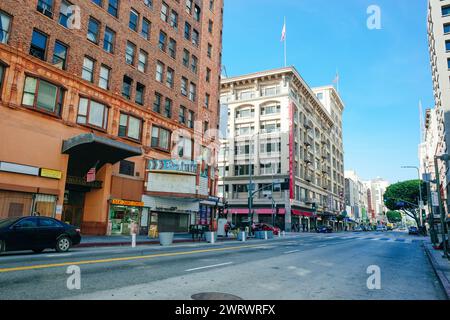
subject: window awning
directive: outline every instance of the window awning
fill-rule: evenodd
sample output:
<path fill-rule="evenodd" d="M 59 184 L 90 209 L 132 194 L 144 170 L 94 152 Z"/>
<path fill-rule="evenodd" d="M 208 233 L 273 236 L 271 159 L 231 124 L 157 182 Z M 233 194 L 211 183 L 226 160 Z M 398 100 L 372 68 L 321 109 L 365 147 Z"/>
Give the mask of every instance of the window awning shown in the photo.
<path fill-rule="evenodd" d="M 232 214 L 244 215 L 248 215 L 249 211 L 249 209 L 247 208 L 231 208 L 227 210 L 229 211 L 228 212 Z M 266 208 L 268 209 L 265 208 L 261 209 L 253 209 L 255 214 L 264 215 L 271 215 L 273 211 L 271 210 L 273 209 Z M 278 215 L 284 215 L 286 212 L 285 208 L 279 208 L 278 211 Z"/>
<path fill-rule="evenodd" d="M 82 177 L 98 162 L 96 169 L 98 170 L 107 163 L 114 164 L 127 158 L 142 155 L 142 151 L 141 148 L 129 145 L 125 143 L 99 136 L 92 133 L 75 136 L 63 142 L 62 153 L 70 155 L 68 167 L 68 175 Z"/>

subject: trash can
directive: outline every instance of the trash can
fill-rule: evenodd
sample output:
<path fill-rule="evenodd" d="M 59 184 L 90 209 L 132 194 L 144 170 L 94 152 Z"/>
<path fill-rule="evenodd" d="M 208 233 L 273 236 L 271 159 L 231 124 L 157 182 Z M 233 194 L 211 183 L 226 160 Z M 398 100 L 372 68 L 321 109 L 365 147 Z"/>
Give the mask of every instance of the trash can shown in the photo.
<path fill-rule="evenodd" d="M 164 246 L 168 246 L 172 244 L 173 242 L 174 237 L 174 233 L 172 232 L 160 232 L 159 235 L 160 245 Z"/>

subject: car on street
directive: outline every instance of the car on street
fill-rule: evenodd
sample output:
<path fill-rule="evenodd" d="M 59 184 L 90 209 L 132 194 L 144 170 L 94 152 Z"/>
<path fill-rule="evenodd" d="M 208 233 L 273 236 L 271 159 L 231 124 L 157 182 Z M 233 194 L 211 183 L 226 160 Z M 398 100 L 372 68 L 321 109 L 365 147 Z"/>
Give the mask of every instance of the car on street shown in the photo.
<path fill-rule="evenodd" d="M 376 231 L 379 232 L 385 232 L 387 231 L 387 227 L 385 226 L 377 226 Z"/>
<path fill-rule="evenodd" d="M 253 229 L 253 231 L 272 231 L 274 235 L 279 235 L 280 231 L 281 231 L 280 228 L 272 226 L 272 225 L 265 223 L 257 223 Z"/>
<path fill-rule="evenodd" d="M 417 227 L 411 226 L 410 228 L 409 226 L 408 233 L 410 235 L 419 235 L 419 229 Z"/>
<path fill-rule="evenodd" d="M 317 232 L 320 233 L 331 233 L 333 232 L 333 228 L 330 226 L 320 226 L 317 228 Z"/>
<path fill-rule="evenodd" d="M 362 227 L 360 226 L 356 227 L 353 231 L 355 232 L 359 232 L 364 231 Z"/>
<path fill-rule="evenodd" d="M 77 245 L 81 242 L 80 230 L 76 227 L 55 219 L 47 217 L 35 216 L 27 216 L 25 217 L 14 217 L 0 220 L 0 253 L 8 251 L 20 251 L 31 250 L 36 253 L 40 253 L 46 249 L 54 249 L 58 252 L 68 252 L 72 246 Z"/>

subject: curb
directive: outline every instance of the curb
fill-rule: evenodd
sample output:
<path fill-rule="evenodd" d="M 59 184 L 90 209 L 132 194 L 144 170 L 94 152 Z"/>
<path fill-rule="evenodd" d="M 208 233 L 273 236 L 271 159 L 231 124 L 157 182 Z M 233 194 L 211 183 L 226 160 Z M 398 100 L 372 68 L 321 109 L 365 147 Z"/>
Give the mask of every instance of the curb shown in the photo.
<path fill-rule="evenodd" d="M 428 247 L 424 244 L 424 248 L 427 255 L 430 261 L 434 271 L 438 278 L 441 285 L 444 290 L 445 293 L 448 300 L 450 300 L 450 282 L 449 280 L 444 273 L 440 268 L 438 263 Z"/>
<path fill-rule="evenodd" d="M 123 241 L 121 242 L 102 242 L 82 243 L 74 247 L 79 248 L 102 247 L 128 246 L 132 245 L 131 244 L 131 241 Z M 141 241 L 136 243 L 136 246 L 145 245 L 158 245 L 160 244 L 159 240 L 152 240 L 148 241 Z M 173 243 L 200 243 L 198 244 L 206 243 L 208 242 L 203 241 L 195 241 L 188 239 L 182 239 L 177 240 L 174 240 Z M 229 241 L 234 240 L 236 239 L 222 239 L 219 241 Z"/>

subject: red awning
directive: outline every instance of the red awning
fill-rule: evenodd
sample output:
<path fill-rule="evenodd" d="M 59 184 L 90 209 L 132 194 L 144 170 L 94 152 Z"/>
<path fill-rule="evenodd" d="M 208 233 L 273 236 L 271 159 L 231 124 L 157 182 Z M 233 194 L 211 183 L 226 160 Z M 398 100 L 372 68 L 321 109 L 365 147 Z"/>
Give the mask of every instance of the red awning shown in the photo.
<path fill-rule="evenodd" d="M 300 216 L 308 217 L 312 217 L 312 213 L 311 212 L 307 212 L 293 209 L 291 211 L 293 215 Z"/>
<path fill-rule="evenodd" d="M 247 208 L 230 208 L 232 209 L 228 209 L 228 213 L 240 215 L 248 215 L 249 211 Z M 272 215 L 273 212 L 271 208 L 265 208 L 263 209 L 254 209 L 255 214 L 266 215 Z M 281 208 L 277 210 L 279 215 L 284 215 L 286 212 L 285 208 Z"/>

